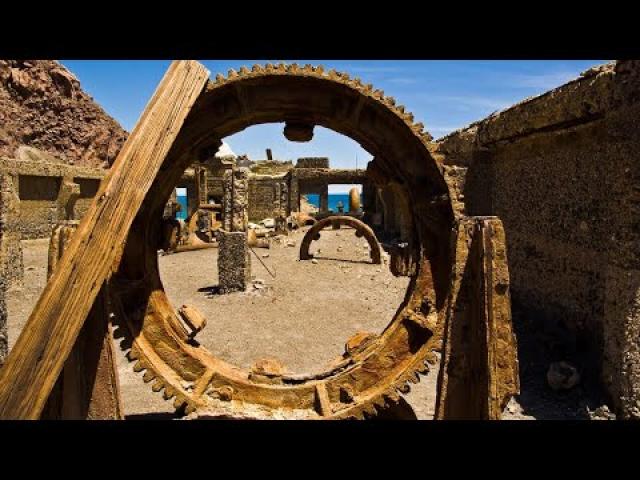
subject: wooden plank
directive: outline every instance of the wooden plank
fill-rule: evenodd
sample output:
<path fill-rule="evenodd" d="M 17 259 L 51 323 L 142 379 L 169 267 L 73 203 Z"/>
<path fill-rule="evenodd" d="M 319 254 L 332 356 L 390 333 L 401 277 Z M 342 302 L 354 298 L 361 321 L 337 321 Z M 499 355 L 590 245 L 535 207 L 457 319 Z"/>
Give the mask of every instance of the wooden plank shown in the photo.
<path fill-rule="evenodd" d="M 196 61 L 177 61 L 172 63 L 100 188 L 94 200 L 40 298 L 0 373 L 0 419 L 34 419 L 38 418 L 101 288 L 120 258 L 131 225 L 162 164 L 194 103 L 202 92 L 208 78 L 208 71 Z"/>
<path fill-rule="evenodd" d="M 511 397 L 519 393 L 517 347 L 512 325 L 509 290 L 509 280 L 504 229 L 498 217 L 469 217 L 461 220 L 456 241 L 456 261 L 448 307 L 449 311 L 444 329 L 444 343 L 442 363 L 438 381 L 435 419 L 474 419 L 497 420 L 501 418 L 502 412 Z"/>
<path fill-rule="evenodd" d="M 121 402 L 112 331 L 109 317 L 107 285 L 106 283 L 98 296 L 76 340 L 75 344 L 51 393 L 41 415 L 41 419 L 66 419 L 81 420 L 88 419 L 117 420 L 124 419 L 124 411 Z M 57 226 L 52 235 L 49 252 L 48 278 L 50 278 L 77 228 L 77 222 L 72 221 Z"/>

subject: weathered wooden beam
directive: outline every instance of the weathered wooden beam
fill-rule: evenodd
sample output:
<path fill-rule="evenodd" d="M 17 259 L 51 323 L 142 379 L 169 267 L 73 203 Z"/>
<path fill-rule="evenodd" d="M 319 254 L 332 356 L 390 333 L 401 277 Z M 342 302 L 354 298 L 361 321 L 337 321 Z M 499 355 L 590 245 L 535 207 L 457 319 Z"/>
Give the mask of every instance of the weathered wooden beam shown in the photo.
<path fill-rule="evenodd" d="M 124 419 L 124 412 L 121 401 L 111 324 L 109 317 L 107 285 L 106 283 L 98 296 L 76 340 L 75 344 L 49 397 L 41 415 L 41 419 L 64 419 L 83 420 L 87 419 L 116 420 Z M 59 225 L 54 229 L 50 243 L 49 252 L 48 279 L 50 278 L 76 230 L 78 221 L 70 220 Z M 72 197 L 68 205 L 73 211 L 75 201 Z"/>
<path fill-rule="evenodd" d="M 0 419 L 34 419 L 38 418 L 101 288 L 120 259 L 130 227 L 194 103 L 202 92 L 208 78 L 208 71 L 196 61 L 177 61 L 172 63 L 100 188 L 94 200 L 40 298 L 0 373 Z"/>
<path fill-rule="evenodd" d="M 509 282 L 504 229 L 500 220 L 495 217 L 471 217 L 460 220 L 455 248 L 456 254 L 455 267 L 449 300 L 449 310 L 444 328 L 443 356 L 438 381 L 435 419 L 500 419 L 504 408 L 511 397 L 519 393 L 519 385 L 517 349 L 512 327 Z"/>

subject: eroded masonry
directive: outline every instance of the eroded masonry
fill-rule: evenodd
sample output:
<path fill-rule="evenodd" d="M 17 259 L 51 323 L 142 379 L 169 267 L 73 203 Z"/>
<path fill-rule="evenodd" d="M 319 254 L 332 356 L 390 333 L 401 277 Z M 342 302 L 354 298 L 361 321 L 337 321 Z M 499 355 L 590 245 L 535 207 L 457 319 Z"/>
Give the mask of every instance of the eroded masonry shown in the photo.
<path fill-rule="evenodd" d="M 165 76 L 136 133 L 129 138 L 106 178 L 96 170 L 57 164 L 26 146 L 0 164 L 2 201 L 0 239 L 3 280 L 20 279 L 20 240 L 52 235 L 73 218 L 86 217 L 68 236 L 79 240 L 61 244 L 53 274 L 20 339 L 0 370 L 0 417 L 5 418 L 121 418 L 108 327 L 112 321 L 135 370 L 144 372 L 144 381 L 185 413 L 240 418 L 360 418 L 375 415 L 439 363 L 436 418 L 499 418 L 509 399 L 519 392 L 520 382 L 512 309 L 539 322 L 565 325 L 586 365 L 593 365 L 617 412 L 623 418 L 640 417 L 640 271 L 637 186 L 640 136 L 634 122 L 640 108 L 640 62 L 620 61 L 594 69 L 558 89 L 526 101 L 436 141 L 394 99 L 348 75 L 311 66 L 283 65 L 256 66 L 212 79 L 197 62 L 175 62 Z M 252 248 L 267 247 L 273 237 L 308 226 L 299 259 L 312 261 L 308 246 L 326 229 L 347 226 L 369 242 L 373 264 L 385 250 L 393 274 L 412 277 L 405 299 L 382 334 L 350 337 L 342 359 L 320 373 L 292 375 L 273 362 L 258 362 L 247 371 L 222 361 L 197 342 L 197 332 L 216 325 L 190 306 L 171 306 L 158 272 L 158 250 L 173 254 L 193 248 L 217 248 L 221 293 L 245 290 L 251 272 Z M 352 137 L 375 158 L 362 170 L 332 169 L 328 158 L 300 158 L 295 163 L 275 160 L 268 149 L 264 160 L 216 155 L 222 139 L 249 126 L 266 122 L 284 123 L 283 135 L 291 141 L 310 142 L 316 124 Z M 86 357 L 95 358 L 94 372 L 108 388 L 101 393 L 57 380 Z M 354 192 L 344 212 L 328 211 L 328 184 L 362 184 L 362 200 Z M 187 189 L 187 210 L 181 219 L 175 188 Z M 304 199 L 309 194 L 320 195 L 319 210 L 309 209 Z M 3 319 L 2 282 L 0 286 L 0 331 Z M 11 383 L 22 382 L 26 388 L 12 391 Z"/>

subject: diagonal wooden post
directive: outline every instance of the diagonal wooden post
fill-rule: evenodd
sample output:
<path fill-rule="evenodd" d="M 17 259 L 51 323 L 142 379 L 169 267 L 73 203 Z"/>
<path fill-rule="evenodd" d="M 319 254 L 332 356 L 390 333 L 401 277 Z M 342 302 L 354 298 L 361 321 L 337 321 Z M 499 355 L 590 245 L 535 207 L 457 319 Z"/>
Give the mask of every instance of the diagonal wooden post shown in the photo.
<path fill-rule="evenodd" d="M 95 198 L 42 294 L 0 373 L 0 419 L 38 419 L 40 414 L 100 290 L 120 257 L 131 225 L 193 105 L 202 92 L 210 73 L 196 61 L 175 61 L 170 66 L 99 190 Z"/>

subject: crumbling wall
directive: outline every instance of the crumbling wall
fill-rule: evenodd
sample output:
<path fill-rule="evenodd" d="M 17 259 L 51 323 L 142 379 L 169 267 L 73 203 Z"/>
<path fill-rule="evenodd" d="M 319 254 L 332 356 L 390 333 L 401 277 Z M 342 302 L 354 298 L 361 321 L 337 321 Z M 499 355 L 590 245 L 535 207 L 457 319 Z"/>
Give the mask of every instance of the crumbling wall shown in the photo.
<path fill-rule="evenodd" d="M 80 187 L 80 196 L 76 204 L 76 210 L 79 219 L 85 214 L 98 190 L 101 179 L 105 176 L 106 171 L 102 169 L 96 169 L 59 163 L 52 163 L 56 160 L 29 147 L 21 147 L 17 153 L 18 159 L 0 158 L 0 175 L 9 175 L 13 181 L 13 189 L 19 200 L 19 211 L 16 223 L 16 227 L 20 233 L 22 239 L 46 238 L 50 236 L 53 227 L 61 220 L 59 209 L 59 202 L 60 188 L 63 182 L 78 183 Z"/>
<path fill-rule="evenodd" d="M 298 159 L 296 163 L 296 168 L 314 168 L 329 169 L 329 157 L 304 157 Z"/>
<path fill-rule="evenodd" d="M 115 159 L 126 138 L 127 134 L 116 121 L 112 118 L 81 89 L 80 84 L 74 75 L 58 62 L 50 60 L 0 60 L 0 156 L 11 156 L 20 145 L 29 145 L 61 158 L 63 163 L 74 164 L 92 167 L 108 167 Z"/>
<path fill-rule="evenodd" d="M 10 254 L 7 250 L 7 208 L 9 205 L 7 194 L 9 190 L 8 184 L 11 180 L 7 175 L 0 175 L 0 367 L 4 363 L 8 350 L 7 312 L 6 301 L 6 294 L 8 286 L 8 263 L 10 259 Z"/>
<path fill-rule="evenodd" d="M 249 181 L 248 216 L 250 221 L 259 221 L 266 218 L 273 218 L 279 215 L 287 215 L 289 203 L 288 190 L 288 186 L 290 177 L 285 174 L 277 176 L 269 175 L 249 175 Z"/>
<path fill-rule="evenodd" d="M 568 84 L 538 97 L 528 100 L 439 140 L 437 144 L 455 203 L 469 215 L 497 215 L 505 226 L 514 306 L 541 321 L 559 320 L 575 334 L 576 349 L 590 354 L 601 367 L 601 379 L 623 417 L 640 417 L 640 247 L 640 167 L 640 131 L 636 125 L 640 109 L 640 62 L 624 61 L 592 69 Z"/>

